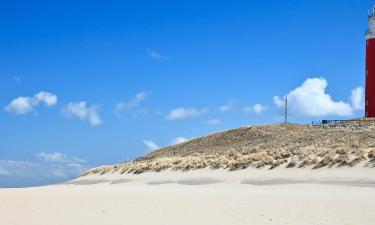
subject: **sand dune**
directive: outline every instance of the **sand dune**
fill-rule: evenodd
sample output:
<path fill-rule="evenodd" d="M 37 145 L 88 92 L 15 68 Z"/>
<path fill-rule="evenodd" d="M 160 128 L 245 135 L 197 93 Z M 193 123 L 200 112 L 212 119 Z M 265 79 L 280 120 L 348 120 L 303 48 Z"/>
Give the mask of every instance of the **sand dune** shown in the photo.
<path fill-rule="evenodd" d="M 278 167 L 319 169 L 325 167 L 333 168 L 338 167 L 352 167 L 360 164 L 365 167 L 375 167 L 375 121 L 360 120 L 337 125 L 324 125 L 318 126 L 283 124 L 245 127 L 218 133 L 195 139 L 184 143 L 158 150 L 136 160 L 120 164 L 95 168 L 85 172 L 83 176 L 90 174 L 106 174 L 114 171 L 124 173 L 141 173 L 153 171 L 161 171 L 169 169 L 185 171 L 206 168 L 238 170 L 251 167 L 273 169 Z"/>

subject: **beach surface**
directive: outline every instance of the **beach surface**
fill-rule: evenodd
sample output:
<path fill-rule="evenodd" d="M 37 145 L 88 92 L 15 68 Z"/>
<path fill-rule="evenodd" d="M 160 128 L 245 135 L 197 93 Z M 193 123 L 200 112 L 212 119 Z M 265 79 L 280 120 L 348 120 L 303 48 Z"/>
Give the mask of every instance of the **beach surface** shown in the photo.
<path fill-rule="evenodd" d="M 186 172 L 167 171 L 146 173 L 138 175 L 128 174 L 110 174 L 85 176 L 63 184 L 50 186 L 18 189 L 0 189 L 0 225 L 104 225 L 121 225 L 125 224 L 140 225 L 219 225 L 246 224 L 263 225 L 268 224 L 315 225 L 371 225 L 375 224 L 373 213 L 375 209 L 375 170 L 367 168 L 336 168 L 315 170 L 307 169 L 290 169 L 281 168 L 273 170 L 259 169 L 248 169 L 236 171 L 203 169 Z"/>

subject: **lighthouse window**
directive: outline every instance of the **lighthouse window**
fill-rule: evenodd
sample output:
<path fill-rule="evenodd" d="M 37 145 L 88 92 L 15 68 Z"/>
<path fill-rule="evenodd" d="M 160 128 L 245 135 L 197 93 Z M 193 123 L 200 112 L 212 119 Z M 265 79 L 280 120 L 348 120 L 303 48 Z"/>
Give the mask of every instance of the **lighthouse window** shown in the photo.
<path fill-rule="evenodd" d="M 368 100 L 366 100 L 366 106 L 368 106 Z"/>

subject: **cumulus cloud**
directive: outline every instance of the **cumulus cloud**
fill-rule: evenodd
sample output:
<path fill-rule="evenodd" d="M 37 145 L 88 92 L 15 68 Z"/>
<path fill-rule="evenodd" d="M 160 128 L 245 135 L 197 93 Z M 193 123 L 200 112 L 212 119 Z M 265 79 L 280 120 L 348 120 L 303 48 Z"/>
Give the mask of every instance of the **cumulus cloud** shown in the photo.
<path fill-rule="evenodd" d="M 288 97 L 288 107 L 290 115 L 299 116 L 308 116 L 312 117 L 327 116 L 349 116 L 353 114 L 353 110 L 350 104 L 342 101 L 334 101 L 329 94 L 326 93 L 326 89 L 328 85 L 326 79 L 322 78 L 310 78 L 306 80 L 303 84 L 290 92 L 286 97 Z M 284 107 L 284 99 L 275 95 L 274 100 L 275 105 L 280 108 Z"/>
<path fill-rule="evenodd" d="M 268 111 L 268 106 L 267 106 L 260 104 L 255 104 L 255 105 L 247 107 L 244 108 L 244 112 L 248 114 L 254 114 L 259 115 L 266 111 L 267 109 Z"/>
<path fill-rule="evenodd" d="M 184 137 L 178 137 L 174 139 L 170 142 L 170 145 L 175 145 L 183 143 L 188 141 L 190 140 Z"/>
<path fill-rule="evenodd" d="M 144 145 L 145 144 L 149 151 L 154 151 L 160 149 L 160 148 L 156 143 L 151 140 L 143 140 Z"/>
<path fill-rule="evenodd" d="M 32 98 L 26 97 L 19 97 L 15 99 L 10 103 L 6 106 L 5 111 L 9 112 L 10 113 L 14 113 L 18 115 L 23 115 L 28 113 L 32 111 L 35 106 L 35 104 Z"/>
<path fill-rule="evenodd" d="M 68 103 L 68 104 L 63 110 L 64 115 L 68 117 L 76 117 L 82 120 L 85 120 L 89 122 L 91 126 L 98 126 L 102 124 L 102 120 L 99 114 L 99 108 L 95 105 L 88 106 L 86 102 L 82 101 L 80 102 L 75 102 L 77 103 L 72 102 Z"/>
<path fill-rule="evenodd" d="M 187 108 L 179 107 L 181 108 L 172 109 L 174 110 L 170 111 L 166 117 L 166 119 L 171 120 L 180 120 L 189 118 L 196 117 L 200 116 L 208 112 L 208 109 L 206 108 L 201 109 L 191 108 Z"/>
<path fill-rule="evenodd" d="M 22 96 L 17 98 L 12 101 L 5 107 L 5 111 L 19 115 L 24 115 L 29 113 L 33 111 L 35 107 L 37 107 L 40 103 L 44 103 L 45 106 L 50 107 L 56 105 L 58 101 L 58 97 L 50 92 L 45 92 L 43 91 L 38 93 L 32 97 L 26 97 Z"/>
<path fill-rule="evenodd" d="M 229 101 L 225 104 L 221 106 L 220 105 L 219 111 L 223 112 L 227 112 L 232 110 L 235 106 L 237 102 L 238 101 L 232 100 Z"/>
<path fill-rule="evenodd" d="M 353 110 L 364 110 L 365 106 L 365 96 L 364 89 L 361 87 L 357 87 L 351 91 L 351 95 L 350 99 Z"/>
<path fill-rule="evenodd" d="M 153 50 L 150 50 L 148 49 L 146 50 L 150 57 L 154 59 L 161 60 L 167 60 L 168 58 L 168 57 L 161 54 Z"/>
<path fill-rule="evenodd" d="M 222 121 L 219 119 L 209 119 L 211 120 L 207 120 L 205 123 L 209 125 L 217 125 L 221 123 Z"/>
<path fill-rule="evenodd" d="M 44 103 L 47 106 L 52 106 L 56 105 L 56 104 L 58 100 L 57 96 L 49 92 L 40 92 L 34 96 L 35 100 L 39 103 L 40 102 Z"/>

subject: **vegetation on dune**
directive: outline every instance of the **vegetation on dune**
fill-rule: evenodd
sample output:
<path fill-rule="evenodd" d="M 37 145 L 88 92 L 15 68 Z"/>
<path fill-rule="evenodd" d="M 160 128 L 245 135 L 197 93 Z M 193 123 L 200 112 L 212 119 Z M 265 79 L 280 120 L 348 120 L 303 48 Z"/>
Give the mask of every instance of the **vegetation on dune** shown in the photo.
<path fill-rule="evenodd" d="M 168 169 L 185 171 L 210 167 L 216 169 L 221 168 L 235 170 L 251 167 L 272 169 L 282 166 L 289 168 L 307 168 L 318 169 L 324 167 L 331 167 L 354 166 L 361 163 L 368 167 L 375 167 L 375 123 L 358 121 L 337 125 L 326 125 L 316 126 L 283 124 L 245 127 L 218 133 L 196 139 L 177 145 L 169 147 L 153 152 L 146 156 L 133 161 L 112 166 L 106 166 L 92 169 L 83 174 L 104 174 L 109 172 L 132 173 L 136 174 L 153 171 L 157 172 Z"/>

